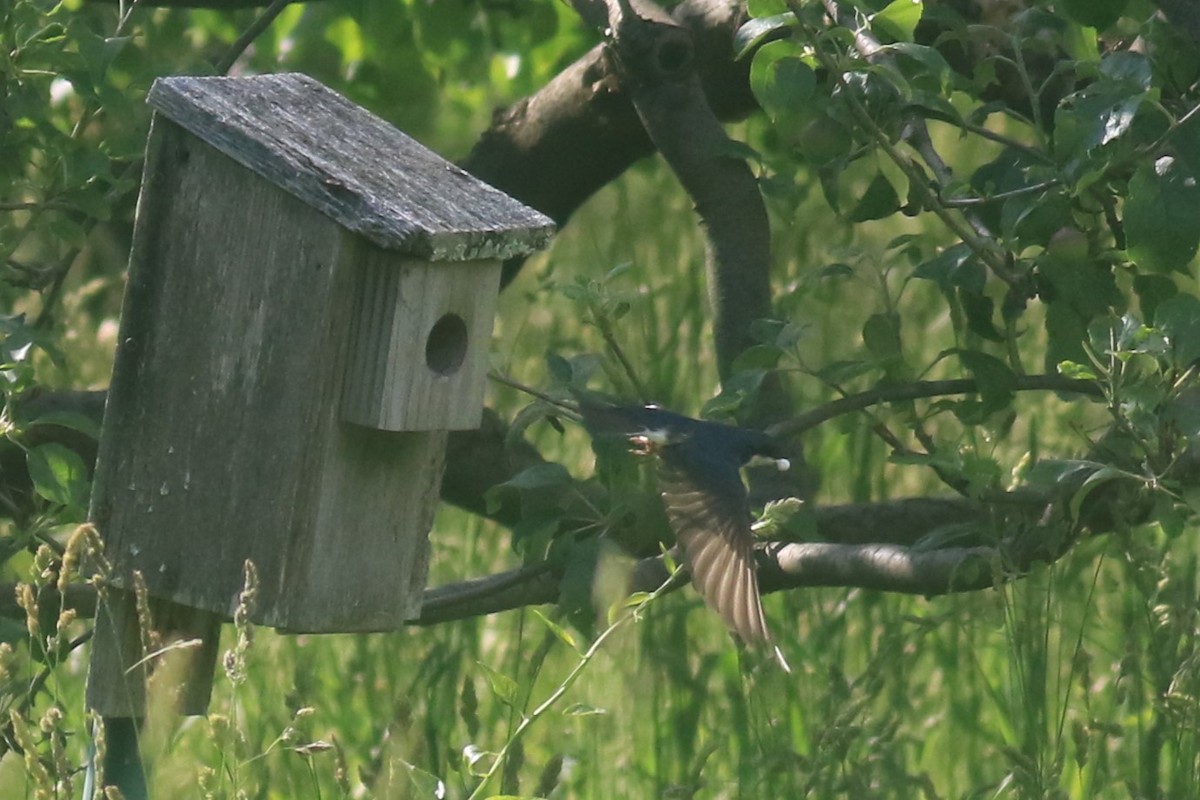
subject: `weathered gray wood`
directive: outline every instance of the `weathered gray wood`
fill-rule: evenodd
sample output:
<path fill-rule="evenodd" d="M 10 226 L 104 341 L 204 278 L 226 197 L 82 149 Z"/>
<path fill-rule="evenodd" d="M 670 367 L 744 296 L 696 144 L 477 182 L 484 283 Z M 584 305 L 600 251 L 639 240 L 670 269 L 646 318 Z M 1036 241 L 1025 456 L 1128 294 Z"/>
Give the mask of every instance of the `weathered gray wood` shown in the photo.
<path fill-rule="evenodd" d="M 106 600 L 98 603 L 86 692 L 87 706 L 102 716 L 139 718 L 144 715 L 148 666 L 143 660 L 143 650 L 134 592 L 109 588 Z"/>
<path fill-rule="evenodd" d="M 87 706 L 103 716 L 141 719 L 146 713 L 147 681 L 159 666 L 170 660 L 175 668 L 169 671 L 173 685 L 165 688 L 173 693 L 173 706 L 177 712 L 186 715 L 205 714 L 210 700 L 219 644 L 221 616 L 159 599 L 151 599 L 149 605 L 152 624 L 163 646 L 163 652 L 146 654 L 134 592 L 110 588 L 98 608 L 87 688 Z M 184 647 L 171 645 L 182 643 L 194 643 Z"/>
<path fill-rule="evenodd" d="M 500 262 L 435 263 L 412 260 L 397 264 L 393 254 L 372 248 L 359 261 L 349 371 L 342 400 L 343 419 L 383 430 L 471 430 L 480 426 L 488 353 L 500 276 Z"/>
<path fill-rule="evenodd" d="M 125 588 L 134 569 L 142 573 L 152 594 L 220 614 L 230 615 L 242 585 L 242 562 L 252 559 L 260 576 L 256 622 L 298 631 L 394 630 L 417 613 L 426 570 L 426 543 L 440 478 L 445 432 L 386 433 L 359 428 L 339 420 L 358 261 L 369 247 L 327 218 L 159 116 L 154 122 L 137 222 L 118 351 L 98 457 L 92 512 L 116 571 L 111 580 Z"/>
<path fill-rule="evenodd" d="M 432 260 L 466 260 L 505 259 L 545 247 L 554 229 L 552 221 L 454 166 L 380 119 L 302 74 L 275 74 L 248 78 L 196 77 L 161 78 L 155 82 L 147 98 L 152 105 L 187 130 L 351 230 L 381 247 Z"/>

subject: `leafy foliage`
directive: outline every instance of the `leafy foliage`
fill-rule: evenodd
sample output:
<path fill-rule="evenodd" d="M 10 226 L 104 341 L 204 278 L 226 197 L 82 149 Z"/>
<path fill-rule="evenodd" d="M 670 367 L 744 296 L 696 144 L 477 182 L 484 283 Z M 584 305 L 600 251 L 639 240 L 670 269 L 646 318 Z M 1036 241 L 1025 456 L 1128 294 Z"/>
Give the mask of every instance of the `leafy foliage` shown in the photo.
<path fill-rule="evenodd" d="M 927 601 L 843 589 L 799 590 L 768 600 L 798 673 L 792 678 L 744 669 L 721 631 L 685 593 L 622 602 L 630 552 L 653 556 L 670 536 L 647 471 L 620 452 L 589 448 L 556 406 L 496 390 L 496 406 L 511 415 L 510 446 L 529 438 L 551 457 L 494 487 L 481 504 L 493 511 L 516 497 L 523 518 L 508 531 L 448 509 L 439 517 L 433 573 L 440 582 L 496 571 L 511 563 L 549 566 L 562 580 L 559 612 L 464 621 L 401 636 L 302 638 L 254 631 L 243 616 L 231 631 L 212 713 L 199 725 L 154 710 L 141 735 L 156 791 L 213 796 L 692 796 L 1195 796 L 1200 788 L 1200 666 L 1196 636 L 1200 319 L 1196 269 L 1200 238 L 1200 51 L 1185 29 L 1163 20 L 1146 0 L 1031 2 L 996 16 L 960 2 L 754 0 L 735 40 L 761 111 L 740 128 L 774 220 L 776 318 L 759 321 L 732 377 L 717 386 L 691 204 L 661 167 L 639 167 L 592 201 L 502 299 L 496 365 L 558 397 L 590 381 L 622 394 L 730 420 L 779 380 L 804 409 L 941 379 L 972 379 L 972 392 L 869 402 L 805 432 L 805 452 L 822 485 L 814 497 L 768 505 L 759 532 L 789 542 L 822 537 L 820 506 L 953 491 L 989 506 L 984 519 L 932 527 L 914 546 L 920 553 L 1030 539 L 1061 559 L 986 593 Z M 4 796 L 72 796 L 86 748 L 81 647 L 90 629 L 56 599 L 81 581 L 89 468 L 77 450 L 38 436 L 49 427 L 95 438 L 88 419 L 56 412 L 24 417 L 24 401 L 45 386 L 102 386 L 107 381 L 148 117 L 141 99 L 157 75 L 209 73 L 231 58 L 234 72 L 305 70 L 449 154 L 464 152 L 497 105 L 541 88 L 594 40 L 563 2 L 313 3 L 289 7 L 245 53 L 229 50 L 256 13 L 16 0 L 0 9 L 0 382 L 0 431 L 31 480 L 0 495 L 5 580 L 18 582 L 15 618 L 0 621 Z M 1044 388 L 1029 389 L 1037 377 L 1091 381 L 1098 398 Z M 152 708 L 167 709 L 167 680 L 152 690 Z M 1033 519 L 1008 511 L 1019 502 L 1047 512 Z"/>

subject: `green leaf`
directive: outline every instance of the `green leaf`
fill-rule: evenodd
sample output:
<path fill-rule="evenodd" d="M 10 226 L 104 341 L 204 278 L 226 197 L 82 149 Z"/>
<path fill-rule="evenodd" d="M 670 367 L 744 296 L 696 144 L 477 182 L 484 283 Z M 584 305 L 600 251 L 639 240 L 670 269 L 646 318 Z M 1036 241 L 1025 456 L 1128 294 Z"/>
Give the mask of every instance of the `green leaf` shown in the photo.
<path fill-rule="evenodd" d="M 86 465 L 76 453 L 61 444 L 46 443 L 27 450 L 27 465 L 36 492 L 46 500 L 59 505 L 81 509 L 86 507 L 90 490 L 90 482 Z"/>
<path fill-rule="evenodd" d="M 558 487 L 569 485 L 572 479 L 569 472 L 560 464 L 553 462 L 546 462 L 528 467 L 500 485 L 519 490 L 530 490 Z"/>
<path fill-rule="evenodd" d="M 881 173 L 877 173 L 871 182 L 856 206 L 848 213 L 848 219 L 853 222 L 861 222 L 881 219 L 895 213 L 900 207 L 899 198 L 890 181 Z"/>
<path fill-rule="evenodd" d="M 1105 79 L 1065 98 L 1056 110 L 1054 150 L 1064 162 L 1083 158 L 1087 153 L 1124 135 L 1130 130 L 1138 111 L 1149 98 L 1146 92 L 1134 91 L 1125 83 Z"/>
<path fill-rule="evenodd" d="M 78 412 L 64 411 L 52 411 L 41 415 L 30 421 L 26 426 L 51 426 L 64 428 L 76 431 L 94 439 L 98 439 L 100 434 L 100 427 L 94 419 Z"/>
<path fill-rule="evenodd" d="M 1023 194 L 1007 198 L 1002 205 L 1000 224 L 1006 235 L 1017 237 L 1023 246 L 1034 245 L 1045 247 L 1056 233 L 1072 224 L 1072 208 L 1070 199 L 1062 192 L 1053 191 L 1040 194 Z"/>
<path fill-rule="evenodd" d="M 1150 60 L 1143 54 L 1138 52 L 1117 50 L 1106 54 L 1100 63 L 1100 74 L 1115 82 L 1121 83 L 1132 89 L 1149 90 L 1152 86 L 1152 70 Z"/>
<path fill-rule="evenodd" d="M 1110 27 L 1118 20 L 1128 4 L 1129 0 L 1059 0 L 1060 5 L 1055 6 L 1073 20 L 1082 25 L 1102 31 Z"/>
<path fill-rule="evenodd" d="M 772 345 L 776 350 L 785 351 L 795 346 L 804 338 L 806 331 L 805 327 L 797 323 L 765 318 L 752 321 L 749 328 L 751 336 L 757 341 L 765 345 Z"/>
<path fill-rule="evenodd" d="M 568 631 L 543 614 L 539 609 L 532 609 L 533 614 L 563 643 L 577 653 L 581 652 L 579 645 L 574 636 Z"/>
<path fill-rule="evenodd" d="M 1143 313 L 1147 319 L 1155 319 L 1157 307 L 1164 301 L 1178 295 L 1179 291 L 1175 282 L 1169 275 L 1151 274 L 1139 274 L 1134 277 L 1133 288 L 1138 297 L 1139 305 Z"/>
<path fill-rule="evenodd" d="M 1130 181 L 1125 206 L 1125 228 L 1129 255 L 1139 267 L 1154 272 L 1181 270 L 1193 260 L 1200 245 L 1200 190 L 1193 174 L 1184 168 L 1182 162 L 1170 156 L 1163 156 L 1152 163 L 1139 165 Z"/>
<path fill-rule="evenodd" d="M 731 416 L 757 394 L 768 371 L 763 369 L 750 369 L 736 373 L 724 383 L 721 393 L 704 404 L 700 415 L 706 418 L 727 417 Z"/>
<path fill-rule="evenodd" d="M 514 550 L 524 558 L 525 564 L 543 561 L 548 548 L 558 531 L 561 523 L 561 512 L 555 509 L 537 512 L 530 516 L 524 517 L 513 526 L 511 532 L 511 540 Z"/>
<path fill-rule="evenodd" d="M 985 525 L 975 522 L 951 523 L 937 527 L 921 537 L 913 544 L 912 549 L 918 552 L 927 552 L 954 547 L 962 547 L 971 546 L 985 540 L 990 532 Z"/>
<path fill-rule="evenodd" d="M 787 29 L 796 24 L 796 18 L 792 13 L 788 12 L 761 18 L 749 20 L 740 27 L 734 37 L 733 46 L 737 59 L 740 59 L 756 46 L 779 31 Z"/>
<path fill-rule="evenodd" d="M 1052 370 L 1060 363 L 1068 361 L 1084 363 L 1088 360 L 1084 345 L 1087 332 L 1087 319 L 1067 303 L 1054 302 L 1046 305 L 1045 322 L 1047 337 L 1047 352 L 1045 358 L 1046 369 Z"/>
<path fill-rule="evenodd" d="M 792 541 L 814 540 L 819 539 L 815 512 L 797 497 L 788 497 L 768 502 L 752 529 L 756 536 L 777 538 L 783 536 Z"/>
<path fill-rule="evenodd" d="M 1078 519 L 1082 505 L 1088 496 L 1097 488 L 1103 484 L 1119 479 L 1134 477 L 1124 471 L 1112 466 L 1104 466 L 1087 477 L 1079 489 L 1072 498 L 1069 504 L 1069 514 L 1074 519 Z"/>
<path fill-rule="evenodd" d="M 968 350 L 959 350 L 957 354 L 964 368 L 969 371 L 976 382 L 982 403 L 982 413 L 989 414 L 1006 407 L 1011 403 L 1015 393 L 1016 377 L 1010 368 L 1000 359 L 985 353 Z"/>
<path fill-rule="evenodd" d="M 897 62 L 910 82 L 927 92 L 945 93 L 953 73 L 952 69 L 941 53 L 935 48 L 905 41 L 883 46 L 884 51 L 894 54 Z M 956 109 L 947 102 L 950 108 L 947 112 L 952 119 L 958 119 L 960 115 Z"/>
<path fill-rule="evenodd" d="M 592 635 L 596 625 L 595 610 L 593 604 L 594 600 L 591 589 L 602 547 L 600 538 L 594 537 L 571 543 L 565 554 L 565 563 L 558 586 L 559 590 L 558 605 L 567 614 L 571 623 L 587 636 Z"/>
<path fill-rule="evenodd" d="M 1097 380 L 1098 376 L 1094 369 L 1089 365 L 1081 364 L 1077 362 L 1067 360 L 1059 363 L 1057 367 L 1059 374 L 1070 379 L 1085 380 Z"/>
<path fill-rule="evenodd" d="M 958 297 L 962 305 L 967 322 L 968 329 L 985 340 L 996 342 L 1001 342 L 1004 338 L 993 323 L 994 301 L 986 295 L 959 291 Z"/>
<path fill-rule="evenodd" d="M 838 360 L 830 363 L 817 371 L 816 375 L 823 380 L 834 385 L 839 385 L 873 371 L 877 368 L 876 364 L 867 360 Z"/>
<path fill-rule="evenodd" d="M 518 695 L 518 684 L 513 679 L 482 662 L 476 661 L 477 666 L 483 669 L 493 695 L 505 705 L 511 707 L 515 707 Z"/>
<path fill-rule="evenodd" d="M 532 425 L 560 414 L 561 410 L 544 401 L 539 399 L 521 409 L 513 418 L 505 435 L 505 446 L 511 448 L 519 445 L 528 430 Z"/>
<path fill-rule="evenodd" d="M 922 0 L 894 0 L 882 10 L 870 18 L 872 28 L 895 41 L 912 42 L 914 32 L 923 12 L 924 5 Z"/>
<path fill-rule="evenodd" d="M 896 314 L 875 313 L 863 325 L 862 333 L 864 344 L 876 361 L 881 364 L 891 377 L 900 377 L 894 373 L 897 365 L 901 360 L 900 319 Z"/>
<path fill-rule="evenodd" d="M 476 777 L 483 777 L 487 772 L 488 768 L 493 764 L 498 756 L 495 752 L 485 750 L 473 744 L 468 744 L 462 748 L 461 756 L 467 768 L 467 773 Z"/>
<path fill-rule="evenodd" d="M 1052 488 L 1079 487 L 1087 477 L 1104 467 L 1103 463 L 1087 460 L 1047 459 L 1039 461 L 1025 473 L 1025 482 L 1031 485 Z"/>
<path fill-rule="evenodd" d="M 717 142 L 710 148 L 709 153 L 714 156 L 728 158 L 741 161 L 762 162 L 762 156 L 753 146 L 741 140 L 726 138 Z"/>
<path fill-rule="evenodd" d="M 1053 292 L 1042 298 L 1052 305 L 1065 305 L 1074 309 L 1086 319 L 1106 313 L 1112 308 L 1120 306 L 1123 301 L 1111 269 L 1103 263 L 1090 259 L 1074 260 L 1056 257 L 1049 249 L 1036 259 L 1038 275 L 1046 280 Z"/>
<path fill-rule="evenodd" d="M 758 344 L 748 348 L 738 355 L 733 364 L 734 373 L 752 370 L 770 370 L 775 368 L 783 355 L 783 351 L 773 344 Z"/>
<path fill-rule="evenodd" d="M 414 797 L 427 798 L 433 798 L 433 800 L 441 800 L 446 797 L 446 787 L 442 780 L 435 775 L 401 759 L 401 763 L 406 767 L 409 778 L 416 793 Z"/>
<path fill-rule="evenodd" d="M 1155 331 L 1142 324 L 1140 320 L 1128 313 L 1120 317 L 1110 314 L 1094 320 L 1087 328 L 1089 344 L 1096 353 L 1119 356 L 1123 361 L 1133 354 L 1142 353 L 1160 354 L 1166 351 L 1165 341 L 1155 335 Z"/>
<path fill-rule="evenodd" d="M 1164 301 L 1158 305 L 1154 318 L 1155 327 L 1166 337 L 1171 347 L 1176 365 L 1181 368 L 1187 368 L 1200 358 L 1200 300 L 1192 295 L 1178 295 Z"/>
<path fill-rule="evenodd" d="M 752 91 L 762 107 L 773 120 L 783 113 L 794 113 L 800 111 L 812 96 L 816 86 L 816 78 L 812 68 L 795 54 L 797 50 L 791 42 L 779 41 L 762 46 L 755 54 L 751 66 L 750 78 Z"/>
<path fill-rule="evenodd" d="M 946 248 L 933 258 L 919 265 L 914 271 L 914 277 L 933 281 L 944 291 L 948 292 L 957 287 L 975 294 L 982 294 L 985 286 L 987 277 L 985 269 L 968 246 L 962 243 Z"/>

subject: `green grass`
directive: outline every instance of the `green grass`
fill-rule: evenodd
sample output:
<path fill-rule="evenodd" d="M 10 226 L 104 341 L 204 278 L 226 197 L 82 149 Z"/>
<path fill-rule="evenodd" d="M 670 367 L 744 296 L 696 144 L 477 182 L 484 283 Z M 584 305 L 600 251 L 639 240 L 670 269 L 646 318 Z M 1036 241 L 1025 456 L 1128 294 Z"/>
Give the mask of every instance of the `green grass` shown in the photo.
<path fill-rule="evenodd" d="M 1084 543 L 1061 561 L 1001 589 L 930 600 L 843 589 L 797 591 L 766 599 L 768 614 L 795 673 L 742 664 L 718 621 L 688 589 L 654 601 L 636 623 L 615 631 L 556 705 L 532 724 L 484 795 L 550 793 L 555 798 L 674 797 L 1183 798 L 1200 796 L 1196 557 L 1186 536 L 1145 528 Z M 430 775 L 444 780 L 448 798 L 469 796 L 488 757 L 469 767 L 463 753 L 501 751 L 523 718 L 561 686 L 580 658 L 529 610 L 384 635 L 292 636 L 257 631 L 240 681 L 219 674 L 209 718 L 179 719 L 158 699 L 142 740 L 155 797 L 430 797 Z M 659 399 L 692 413 L 716 390 L 702 278 L 703 249 L 688 202 L 660 168 L 643 166 L 594 199 L 502 299 L 496 357 L 506 371 L 530 384 L 547 382 L 543 356 L 549 347 L 566 355 L 603 349 L 596 332 L 580 326 L 572 302 L 545 284 L 600 273 L 628 260 L 634 266 L 614 287 L 629 292 L 634 305 L 621 342 Z M 882 308 L 880 246 L 894 234 L 863 227 L 854 277 L 821 282 L 807 277 L 814 266 L 844 259 L 849 234 L 811 197 L 794 225 L 779 221 L 779 285 L 795 288 L 780 305 L 812 327 L 803 352 L 815 365 L 855 355 L 864 318 Z M 819 502 L 846 502 L 936 491 L 934 481 L 919 468 L 885 464 L 887 451 L 861 418 L 829 424 L 806 439 L 807 454 L 823 476 Z M 490 573 L 519 564 L 503 529 L 444 507 L 433 530 L 432 584 Z M 1019 423 L 988 441 L 972 441 L 950 422 L 937 424 L 938 440 L 984 451 L 1013 467 L 1028 445 L 1030 419 L 1037 416 L 1043 442 L 1081 452 L 1086 415 L 1047 412 L 1063 405 L 1045 397 L 1022 398 Z M 61 732 L 68 762 L 82 764 L 88 738 L 81 708 L 86 661 L 77 651 L 54 674 L 30 719 L 34 727 L 52 703 L 64 717 L 45 726 Z M 955 344 L 935 297 L 914 283 L 904 290 L 906 345 L 917 362 Z M 589 473 L 591 457 L 577 431 L 564 438 L 545 425 L 529 433 L 580 477 Z M 11 752 L 0 762 L 0 796 L 41 797 L 25 763 Z M 19 686 L 40 668 L 19 650 L 4 665 Z M 798 376 L 793 387 L 806 405 L 831 397 L 830 389 Z M 523 399 L 493 386 L 494 402 L 512 411 Z M 227 626 L 221 651 L 233 648 L 237 631 Z M 899 291 L 900 269 L 887 277 L 889 291 Z"/>

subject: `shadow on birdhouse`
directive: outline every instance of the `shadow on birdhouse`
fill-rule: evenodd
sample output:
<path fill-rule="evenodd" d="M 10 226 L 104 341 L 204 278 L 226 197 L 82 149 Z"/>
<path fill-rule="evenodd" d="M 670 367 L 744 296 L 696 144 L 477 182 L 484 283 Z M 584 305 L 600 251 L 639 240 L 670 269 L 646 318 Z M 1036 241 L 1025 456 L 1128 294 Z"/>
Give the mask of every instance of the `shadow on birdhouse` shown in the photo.
<path fill-rule="evenodd" d="M 259 576 L 252 621 L 294 632 L 392 631 L 419 614 L 428 561 L 428 533 L 438 499 L 446 432 L 479 425 L 501 261 L 545 246 L 554 228 L 550 220 L 470 176 L 372 115 L 303 75 L 243 78 L 176 78 L 157 81 L 148 98 L 154 108 L 115 366 L 101 438 L 90 517 L 104 540 L 111 600 L 98 611 L 88 704 L 106 716 L 141 716 L 144 696 L 137 669 L 142 654 L 132 593 L 135 575 L 172 626 L 205 642 L 198 655 L 210 683 L 216 633 L 237 605 L 245 562 L 252 562 Z M 210 687 L 202 680 L 188 691 L 184 712 L 201 713 Z"/>

